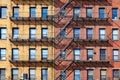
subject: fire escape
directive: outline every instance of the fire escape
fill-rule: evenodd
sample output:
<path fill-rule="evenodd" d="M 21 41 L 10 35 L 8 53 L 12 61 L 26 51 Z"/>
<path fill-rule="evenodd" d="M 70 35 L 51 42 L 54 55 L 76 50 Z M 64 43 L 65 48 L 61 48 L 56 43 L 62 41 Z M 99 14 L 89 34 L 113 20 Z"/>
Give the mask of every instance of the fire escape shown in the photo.
<path fill-rule="evenodd" d="M 105 58 L 107 59 L 96 60 L 92 59 L 94 60 L 84 60 L 78 59 L 78 60 L 73 58 L 67 59 L 65 58 L 67 57 L 63 58 L 60 57 L 65 55 L 64 53 L 68 52 L 67 49 L 72 43 L 78 44 L 81 43 L 79 44 L 84 45 L 88 46 L 86 45 L 90 44 L 94 46 L 102 44 L 103 45 L 108 45 L 110 43 L 109 38 L 108 36 L 103 35 L 104 37 L 104 39 L 97 38 L 95 37 L 99 35 L 97 35 L 91 36 L 91 35 L 86 38 L 85 39 L 85 34 L 78 36 L 80 37 L 75 37 L 71 38 L 63 37 L 61 36 L 61 32 L 64 30 L 73 22 L 77 23 L 78 22 L 82 22 L 82 24 L 85 24 L 85 22 L 98 23 L 98 22 L 103 23 L 101 22 L 109 23 L 109 19 L 108 15 L 107 17 L 108 13 L 106 13 L 106 17 L 104 18 L 99 18 L 99 17 L 95 15 L 96 16 L 92 17 L 87 16 L 89 17 L 81 16 L 82 17 L 76 16 L 67 16 L 67 14 L 63 15 L 61 15 L 61 12 L 64 11 L 67 6 L 73 1 L 75 0 L 69 0 L 60 8 L 60 12 L 59 10 L 58 13 L 55 14 L 54 18 L 60 19 L 67 18 L 65 17 L 69 18 L 68 22 L 62 27 L 55 37 L 55 42 L 56 46 L 57 44 L 61 44 L 59 43 L 66 39 L 68 40 L 68 43 L 63 47 L 62 48 L 62 49 L 59 54 L 55 55 L 54 61 L 56 66 L 58 66 L 62 63 L 64 62 L 68 62 L 67 66 L 65 67 L 64 68 L 61 73 L 63 73 L 64 78 L 60 77 L 63 75 L 59 74 L 59 76 L 55 77 L 55 80 L 65 80 L 67 78 L 67 74 L 65 74 L 68 69 L 72 66 L 76 65 L 78 67 L 80 66 L 87 67 L 85 66 L 90 67 L 111 67 L 111 62 L 109 57 Z M 102 0 L 110 3 L 111 0 L 110 1 L 108 0 Z M 95 13 L 93 14 L 99 14 L 97 13 L 99 12 Z M 79 0 L 82 1 L 84 2 L 84 0 Z M 100 1 L 98 0 L 93 0 L 96 1 Z"/>

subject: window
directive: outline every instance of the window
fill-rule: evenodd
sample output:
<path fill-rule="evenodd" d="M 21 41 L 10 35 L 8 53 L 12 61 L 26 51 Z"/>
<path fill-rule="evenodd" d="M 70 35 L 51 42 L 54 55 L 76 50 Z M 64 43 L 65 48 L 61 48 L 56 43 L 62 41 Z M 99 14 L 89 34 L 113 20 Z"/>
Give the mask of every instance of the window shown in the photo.
<path fill-rule="evenodd" d="M 18 60 L 19 58 L 19 52 L 18 48 L 13 48 L 12 51 L 12 60 Z"/>
<path fill-rule="evenodd" d="M 7 18 L 7 14 L 6 16 L 7 12 L 7 8 L 5 7 L 1 7 L 0 10 L 1 8 L 0 14 L 0 18 Z"/>
<path fill-rule="evenodd" d="M 105 8 L 99 8 L 99 18 L 105 18 Z"/>
<path fill-rule="evenodd" d="M 48 50 L 49 49 L 46 48 L 42 49 L 41 54 L 42 52 L 42 57 L 40 58 L 44 59 L 48 59 Z"/>
<path fill-rule="evenodd" d="M 62 71 L 61 71 L 60 75 L 60 79 L 63 80 L 65 80 L 66 76 L 66 72 Z"/>
<path fill-rule="evenodd" d="M 99 31 L 99 39 L 102 40 L 106 39 L 106 32 L 105 28 L 100 28 Z"/>
<path fill-rule="evenodd" d="M 19 38 L 19 28 L 13 28 L 12 31 L 12 38 L 15 39 Z"/>
<path fill-rule="evenodd" d="M 118 17 L 118 8 L 112 8 L 112 19 L 117 19 Z"/>
<path fill-rule="evenodd" d="M 74 16 L 76 17 L 80 17 L 80 8 L 78 7 L 74 7 Z"/>
<path fill-rule="evenodd" d="M 87 49 L 87 60 L 93 60 L 93 49 Z"/>
<path fill-rule="evenodd" d="M 80 49 L 74 49 L 74 60 L 80 60 Z"/>
<path fill-rule="evenodd" d="M 30 7 L 30 16 L 31 18 L 36 17 L 36 8 L 34 7 Z"/>
<path fill-rule="evenodd" d="M 114 69 L 113 72 L 113 80 L 119 80 L 119 69 Z"/>
<path fill-rule="evenodd" d="M 42 18 L 47 18 L 48 14 L 48 7 L 42 7 Z"/>
<path fill-rule="evenodd" d="M 42 68 L 41 73 L 42 80 L 48 80 L 48 69 L 43 69 Z"/>
<path fill-rule="evenodd" d="M 5 60 L 6 58 L 6 49 L 4 48 L 0 48 L 0 60 Z"/>
<path fill-rule="evenodd" d="M 42 38 L 48 37 L 48 28 L 42 28 Z"/>
<path fill-rule="evenodd" d="M 29 59 L 31 60 L 35 60 L 36 56 L 36 50 L 34 48 L 30 48 L 29 51 Z"/>
<path fill-rule="evenodd" d="M 92 69 L 88 69 L 90 70 L 87 70 L 87 80 L 94 80 L 94 76 L 93 78 L 94 73 Z"/>
<path fill-rule="evenodd" d="M 91 28 L 87 28 L 86 35 L 87 39 L 92 39 L 93 33 L 93 29 Z"/>
<path fill-rule="evenodd" d="M 88 18 L 92 18 L 92 8 L 88 7 L 90 8 L 86 8 L 86 17 Z"/>
<path fill-rule="evenodd" d="M 106 60 L 106 49 L 100 49 L 100 60 Z"/>
<path fill-rule="evenodd" d="M 62 9 L 60 13 L 62 15 L 64 15 L 66 13 L 65 9 Z"/>
<path fill-rule="evenodd" d="M 61 37 L 66 37 L 66 30 L 65 29 L 61 31 L 60 34 Z"/>
<path fill-rule="evenodd" d="M 5 68 L 0 68 L 0 80 L 5 80 L 6 79 L 5 76 Z"/>
<path fill-rule="evenodd" d="M 30 80 L 35 80 L 36 72 L 35 74 L 35 69 L 30 68 L 29 70 Z"/>
<path fill-rule="evenodd" d="M 81 80 L 80 77 L 80 70 L 74 70 L 74 80 Z"/>
<path fill-rule="evenodd" d="M 13 17 L 18 18 L 19 16 L 19 7 L 13 7 Z"/>
<path fill-rule="evenodd" d="M 36 37 L 36 29 L 34 28 L 30 28 L 29 37 L 31 39 L 35 39 Z"/>
<path fill-rule="evenodd" d="M 79 38 L 80 34 L 80 28 L 74 28 L 74 38 Z"/>
<path fill-rule="evenodd" d="M 113 60 L 119 60 L 119 50 L 117 49 L 113 49 Z"/>
<path fill-rule="evenodd" d="M 119 36 L 118 29 L 112 29 L 112 39 L 114 40 L 118 40 L 119 39 L 118 34 Z"/>
<path fill-rule="evenodd" d="M 0 28 L 0 39 L 6 39 L 6 28 Z"/>
<path fill-rule="evenodd" d="M 106 76 L 107 72 L 105 69 L 101 69 L 100 72 L 100 80 L 107 80 Z"/>
<path fill-rule="evenodd" d="M 17 68 L 13 68 L 12 71 L 12 80 L 18 80 L 18 69 Z"/>
<path fill-rule="evenodd" d="M 61 51 L 60 57 L 63 58 L 67 57 L 66 56 L 66 51 Z"/>

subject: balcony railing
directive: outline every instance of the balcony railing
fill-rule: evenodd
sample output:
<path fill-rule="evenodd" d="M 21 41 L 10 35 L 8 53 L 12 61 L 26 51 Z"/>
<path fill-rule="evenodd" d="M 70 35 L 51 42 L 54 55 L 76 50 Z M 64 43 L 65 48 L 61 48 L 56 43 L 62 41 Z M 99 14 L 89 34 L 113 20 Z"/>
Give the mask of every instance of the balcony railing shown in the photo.
<path fill-rule="evenodd" d="M 109 39 L 106 34 L 74 34 L 74 41 L 97 41 L 108 42 Z"/>
<path fill-rule="evenodd" d="M 29 62 L 33 62 L 34 64 L 34 62 L 38 63 L 41 62 L 52 63 L 53 61 L 52 57 L 50 60 L 49 57 L 50 56 L 54 56 L 52 55 L 48 55 L 50 54 L 41 56 L 39 55 L 31 55 L 31 56 L 28 54 L 29 55 L 25 54 L 27 55 L 22 54 L 24 55 L 18 55 L 10 56 L 9 59 L 10 62 L 14 63 L 19 62 L 17 63 L 21 62 L 25 62 L 23 63 Z"/>
<path fill-rule="evenodd" d="M 54 38 L 52 36 L 54 35 L 51 33 L 47 33 L 49 34 L 37 35 L 39 34 L 33 34 L 29 35 L 29 34 L 27 35 L 23 34 L 13 35 L 11 36 L 10 34 L 9 39 L 10 41 L 14 42 L 18 41 L 16 42 L 27 41 L 32 41 L 30 42 L 34 41 L 39 42 L 39 41 L 44 42 L 50 42 L 54 41 Z"/>
<path fill-rule="evenodd" d="M 53 20 L 52 14 L 53 16 L 53 11 L 49 11 L 45 13 L 39 12 L 30 12 L 32 13 L 28 12 L 22 12 L 10 13 L 10 19 L 14 21 L 14 20 L 23 21 L 30 21 L 28 20 L 37 21 L 42 21 L 46 20 L 49 21 Z"/>

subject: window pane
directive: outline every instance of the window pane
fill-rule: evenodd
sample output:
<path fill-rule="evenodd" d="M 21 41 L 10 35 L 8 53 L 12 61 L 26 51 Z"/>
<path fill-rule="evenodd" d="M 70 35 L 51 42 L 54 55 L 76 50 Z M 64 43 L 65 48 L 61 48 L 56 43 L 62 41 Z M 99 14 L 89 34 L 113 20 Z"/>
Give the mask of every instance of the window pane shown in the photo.
<path fill-rule="evenodd" d="M 74 36 L 75 38 L 79 38 L 80 34 L 80 28 L 74 28 Z"/>
<path fill-rule="evenodd" d="M 19 56 L 19 54 L 18 49 L 12 49 L 13 53 L 12 51 L 12 59 L 14 60 L 18 60 Z"/>
<path fill-rule="evenodd" d="M 93 32 L 92 28 L 87 28 L 86 35 L 87 33 L 86 37 L 87 35 L 87 39 L 92 39 L 92 36 Z"/>
<path fill-rule="evenodd" d="M 7 15 L 7 8 L 3 7 L 2 9 L 1 7 L 1 18 L 7 18 L 6 13 Z"/>
<path fill-rule="evenodd" d="M 99 33 L 100 39 L 106 39 L 106 33 L 105 29 L 99 29 Z"/>
<path fill-rule="evenodd" d="M 74 7 L 74 16 L 75 16 L 79 17 L 80 15 L 80 8 L 78 7 Z"/>
<path fill-rule="evenodd" d="M 92 49 L 88 49 L 87 52 L 87 60 L 93 60 L 93 50 Z"/>
<path fill-rule="evenodd" d="M 94 76 L 93 70 L 87 70 L 87 80 L 94 80 L 93 74 Z"/>
<path fill-rule="evenodd" d="M 12 69 L 12 80 L 18 80 L 18 69 Z"/>
<path fill-rule="evenodd" d="M 19 17 L 19 7 L 13 7 L 13 17 Z"/>
<path fill-rule="evenodd" d="M 6 49 L 0 49 L 0 60 L 5 60 L 6 58 Z"/>
<path fill-rule="evenodd" d="M 30 72 L 30 80 L 35 80 L 35 74 L 36 76 L 35 71 L 35 69 L 31 69 L 29 70 Z"/>
<path fill-rule="evenodd" d="M 42 49 L 42 59 L 47 59 L 48 57 L 48 49 Z"/>
<path fill-rule="evenodd" d="M 42 28 L 42 37 L 47 37 L 48 35 L 48 28 Z"/>
<path fill-rule="evenodd" d="M 30 28 L 30 39 L 35 39 L 36 37 L 36 29 L 34 28 Z"/>
<path fill-rule="evenodd" d="M 65 58 L 66 56 L 66 52 L 65 51 L 61 51 L 61 56 L 60 54 L 61 58 Z"/>
<path fill-rule="evenodd" d="M 15 38 L 19 38 L 19 29 L 17 28 L 13 28 L 12 32 L 13 30 L 13 35 L 12 33 L 13 36 L 11 37 Z"/>
<path fill-rule="evenodd" d="M 118 40 L 119 39 L 118 34 L 118 29 L 113 29 L 112 32 L 112 36 L 113 40 Z"/>
<path fill-rule="evenodd" d="M 74 80 L 80 80 L 80 70 L 74 70 Z"/>
<path fill-rule="evenodd" d="M 47 18 L 48 12 L 48 7 L 42 7 L 42 18 Z"/>
<path fill-rule="evenodd" d="M 105 60 L 106 58 L 106 50 L 104 49 L 100 49 L 100 60 Z"/>
<path fill-rule="evenodd" d="M 113 60 L 119 60 L 119 51 L 117 50 L 113 50 Z"/>
<path fill-rule="evenodd" d="M 99 18 L 105 18 L 105 8 L 99 8 Z"/>
<path fill-rule="evenodd" d="M 42 70 L 41 73 L 42 71 L 41 77 L 42 75 L 42 80 L 48 80 L 48 70 L 46 69 L 42 69 Z"/>
<path fill-rule="evenodd" d="M 36 8 L 34 7 L 30 7 L 30 17 L 36 17 Z"/>
<path fill-rule="evenodd" d="M 5 80 L 5 69 L 1 68 L 0 69 L 0 80 Z"/>
<path fill-rule="evenodd" d="M 113 8 L 112 11 L 112 19 L 117 19 L 118 15 L 118 9 L 117 8 Z"/>
<path fill-rule="evenodd" d="M 76 60 L 80 60 L 80 49 L 74 49 L 74 59 Z"/>
<path fill-rule="evenodd" d="M 1 39 L 6 39 L 6 28 L 1 28 Z"/>
<path fill-rule="evenodd" d="M 65 37 L 66 35 L 66 30 L 65 29 L 61 31 L 60 34 L 61 37 Z"/>
<path fill-rule="evenodd" d="M 36 57 L 36 50 L 34 49 L 30 49 L 30 53 L 29 57 L 30 55 L 30 60 L 34 60 Z"/>
<path fill-rule="evenodd" d="M 92 16 L 92 8 L 86 8 L 86 17 L 91 18 Z"/>

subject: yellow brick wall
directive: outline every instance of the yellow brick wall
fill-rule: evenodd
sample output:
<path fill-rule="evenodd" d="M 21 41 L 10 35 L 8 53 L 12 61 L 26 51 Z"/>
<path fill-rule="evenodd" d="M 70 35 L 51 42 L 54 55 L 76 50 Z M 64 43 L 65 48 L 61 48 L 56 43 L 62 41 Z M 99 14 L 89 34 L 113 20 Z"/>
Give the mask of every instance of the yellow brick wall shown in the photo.
<path fill-rule="evenodd" d="M 11 76 L 11 69 L 14 68 L 18 68 L 19 70 L 19 78 L 21 77 L 22 73 L 28 73 L 30 67 L 31 68 L 35 68 L 36 72 L 36 80 L 40 80 L 41 78 L 41 68 L 48 68 L 48 80 L 54 80 L 54 71 L 53 64 L 42 63 L 38 63 L 30 64 L 32 63 L 24 64 L 13 64 L 9 62 L 11 54 L 12 54 L 12 48 L 18 48 L 19 50 L 19 54 L 23 55 L 25 54 L 29 54 L 29 48 L 36 48 L 36 54 L 39 59 L 41 59 L 41 48 L 48 48 L 49 55 L 48 57 L 49 59 L 53 59 L 54 55 L 53 56 L 54 50 L 55 49 L 51 46 L 54 44 L 50 45 L 47 45 L 42 43 L 42 45 L 38 42 L 39 43 L 31 42 L 33 43 L 22 42 L 16 43 L 10 42 L 9 37 L 10 39 L 10 35 L 12 35 L 12 28 L 14 27 L 18 27 L 19 29 L 20 34 L 22 34 L 27 35 L 24 37 L 28 37 L 29 35 L 29 28 L 33 27 L 37 29 L 36 30 L 37 37 L 41 37 L 41 28 L 43 28 L 47 27 L 49 32 L 48 36 L 51 37 L 52 37 L 55 35 L 53 34 L 54 30 L 54 26 L 50 23 L 46 21 L 37 21 L 39 22 L 31 21 L 32 22 L 26 21 L 14 21 L 14 22 L 10 20 L 11 12 L 12 12 L 12 8 L 13 6 L 17 6 L 17 2 L 18 3 L 19 9 L 21 13 L 20 16 L 25 17 L 29 16 L 29 7 L 36 7 L 37 18 L 41 16 L 41 7 L 48 7 L 49 15 L 51 15 L 53 14 L 54 6 L 53 6 L 51 1 L 43 0 L 43 2 L 41 1 L 36 2 L 37 5 L 33 4 L 35 3 L 34 1 L 36 0 L 30 0 L 32 2 L 29 2 L 29 0 L 2 0 L 0 2 L 0 6 L 7 6 L 7 18 L 5 19 L 0 19 L 0 27 L 6 27 L 7 31 L 7 39 L 5 40 L 0 40 L 0 48 L 6 48 L 6 60 L 4 61 L 0 61 L 0 68 L 5 68 L 6 70 L 6 80 L 10 80 Z M 23 15 L 22 12 L 27 12 L 28 14 Z M 27 56 L 25 57 L 21 57 L 21 59 L 29 57 Z M 32 5 L 27 5 L 30 4 Z M 25 1 L 27 2 L 24 2 Z M 23 5 L 24 4 L 26 5 Z"/>

